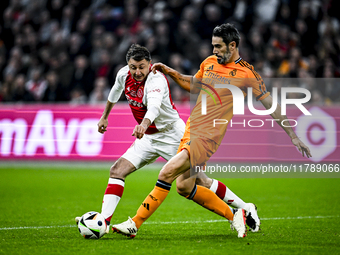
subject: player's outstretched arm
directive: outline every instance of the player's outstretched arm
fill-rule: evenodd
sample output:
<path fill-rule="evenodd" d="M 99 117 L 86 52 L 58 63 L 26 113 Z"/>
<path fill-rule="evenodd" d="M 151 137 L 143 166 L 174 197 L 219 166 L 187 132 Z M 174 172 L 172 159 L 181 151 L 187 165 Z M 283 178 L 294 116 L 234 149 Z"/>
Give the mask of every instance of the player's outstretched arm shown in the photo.
<path fill-rule="evenodd" d="M 197 84 L 197 79 L 190 75 L 185 75 L 181 74 L 177 71 L 169 67 L 162 63 L 154 63 L 152 67 L 152 73 L 156 73 L 157 70 L 165 74 L 170 76 L 177 84 L 185 90 L 191 93 L 196 94 L 200 92 L 200 90 L 196 87 L 198 83 Z"/>
<path fill-rule="evenodd" d="M 283 126 L 281 122 L 285 120 L 288 121 L 286 116 L 281 114 L 281 106 L 278 104 L 276 109 L 271 115 L 276 121 L 285 131 L 289 136 L 290 137 L 292 142 L 298 149 L 302 154 L 304 156 L 305 154 L 308 158 L 312 156 L 310 150 L 297 136 L 294 131 L 290 126 Z M 273 99 L 270 95 L 269 96 L 262 100 L 261 101 L 261 102 L 264 106 L 266 109 L 270 109 L 273 103 Z"/>
<path fill-rule="evenodd" d="M 107 131 L 108 121 L 108 117 L 112 109 L 115 104 L 116 103 L 113 103 L 108 100 L 106 106 L 102 115 L 97 125 L 98 127 L 98 132 L 103 134 Z"/>

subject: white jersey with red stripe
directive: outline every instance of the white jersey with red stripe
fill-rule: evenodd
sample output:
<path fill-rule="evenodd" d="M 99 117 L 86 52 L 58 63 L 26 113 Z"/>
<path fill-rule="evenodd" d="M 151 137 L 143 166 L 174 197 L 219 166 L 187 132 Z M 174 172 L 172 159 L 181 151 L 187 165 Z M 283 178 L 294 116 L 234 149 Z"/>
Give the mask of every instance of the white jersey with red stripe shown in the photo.
<path fill-rule="evenodd" d="M 119 99 L 123 91 L 128 101 L 134 117 L 139 124 L 141 123 L 150 105 L 156 106 L 160 109 L 159 114 L 154 120 L 147 130 L 145 134 L 153 134 L 166 129 L 178 120 L 180 119 L 178 112 L 171 98 L 170 90 L 168 81 L 162 73 L 157 71 L 156 74 L 150 72 L 145 80 L 139 82 L 134 79 L 130 73 L 128 65 L 120 69 L 116 77 L 115 83 L 110 92 L 108 99 L 111 103 L 116 103 Z"/>

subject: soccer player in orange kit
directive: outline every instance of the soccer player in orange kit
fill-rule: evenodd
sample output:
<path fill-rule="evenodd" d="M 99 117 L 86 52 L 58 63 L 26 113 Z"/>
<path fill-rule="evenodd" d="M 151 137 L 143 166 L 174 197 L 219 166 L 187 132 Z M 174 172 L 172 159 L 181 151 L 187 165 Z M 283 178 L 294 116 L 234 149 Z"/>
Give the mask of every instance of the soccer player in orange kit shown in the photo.
<path fill-rule="evenodd" d="M 263 104 L 266 109 L 271 109 L 273 100 L 266 88 L 260 75 L 245 61 L 240 57 L 238 48 L 240 37 L 238 30 L 231 24 L 227 23 L 214 28 L 212 39 L 213 55 L 204 60 L 200 65 L 200 69 L 194 76 L 184 75 L 160 63 L 154 64 L 152 68 L 154 72 L 158 70 L 168 75 L 183 88 L 192 93 L 200 93 L 186 125 L 186 129 L 178 149 L 177 155 L 168 161 L 161 170 L 155 187 L 142 203 L 135 216 L 120 224 L 113 226 L 113 231 L 134 237 L 140 227 L 155 211 L 164 200 L 169 192 L 172 182 L 177 178 L 177 190 L 179 194 L 194 201 L 202 206 L 232 222 L 232 226 L 236 229 L 240 238 L 246 236 L 245 216 L 247 212 L 243 209 L 239 209 L 233 214 L 229 207 L 212 191 L 204 187 L 195 184 L 196 176 L 191 174 L 190 167 L 203 166 L 217 150 L 226 132 L 227 125 L 213 125 L 214 119 L 225 119 L 229 123 L 233 115 L 233 96 L 229 89 L 223 88 L 213 88 L 218 84 L 231 84 L 240 88 L 245 96 L 248 87 L 252 87 L 253 95 Z M 311 157 L 310 150 L 296 135 L 292 128 L 281 123 L 288 118 L 281 114 L 281 108 L 278 104 L 276 109 L 271 115 L 290 137 L 292 142 L 304 156 Z M 220 101 L 216 104 L 212 97 L 205 97 L 207 114 L 202 114 L 202 91 L 210 91 L 218 96 Z"/>

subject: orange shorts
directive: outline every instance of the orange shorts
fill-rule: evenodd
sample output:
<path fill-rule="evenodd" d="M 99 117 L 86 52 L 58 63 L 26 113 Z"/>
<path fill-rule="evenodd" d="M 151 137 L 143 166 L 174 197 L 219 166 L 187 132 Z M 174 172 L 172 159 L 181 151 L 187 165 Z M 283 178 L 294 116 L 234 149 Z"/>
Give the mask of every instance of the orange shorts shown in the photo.
<path fill-rule="evenodd" d="M 190 117 L 187 121 L 185 128 L 185 131 L 180 143 L 179 148 L 178 146 L 177 154 L 183 150 L 184 149 L 186 149 L 189 153 L 190 156 Z"/>
<path fill-rule="evenodd" d="M 186 124 L 185 131 L 178 148 L 177 154 L 183 150 L 183 148 L 187 150 L 189 154 L 191 167 L 198 166 L 203 166 L 209 159 L 217 150 L 219 146 L 216 142 L 210 139 L 204 138 L 206 137 L 196 136 L 190 135 L 190 118 L 189 118 Z"/>

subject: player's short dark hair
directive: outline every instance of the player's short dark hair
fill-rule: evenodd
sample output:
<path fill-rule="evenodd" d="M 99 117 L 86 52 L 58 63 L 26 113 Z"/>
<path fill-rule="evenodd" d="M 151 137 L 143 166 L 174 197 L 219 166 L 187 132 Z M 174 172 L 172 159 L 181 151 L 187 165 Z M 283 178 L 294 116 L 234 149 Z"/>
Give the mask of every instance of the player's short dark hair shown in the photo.
<path fill-rule="evenodd" d="M 238 47 L 240 40 L 240 36 L 239 32 L 233 24 L 228 23 L 217 26 L 216 26 L 213 31 L 213 36 L 217 37 L 221 37 L 226 45 L 229 45 L 230 42 L 235 41 L 236 45 L 236 47 Z"/>
<path fill-rule="evenodd" d="M 126 61 L 128 62 L 131 58 L 137 61 L 145 60 L 150 61 L 151 61 L 151 55 L 148 49 L 147 48 L 142 46 L 138 44 L 132 44 L 129 49 L 126 55 Z"/>

